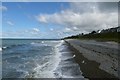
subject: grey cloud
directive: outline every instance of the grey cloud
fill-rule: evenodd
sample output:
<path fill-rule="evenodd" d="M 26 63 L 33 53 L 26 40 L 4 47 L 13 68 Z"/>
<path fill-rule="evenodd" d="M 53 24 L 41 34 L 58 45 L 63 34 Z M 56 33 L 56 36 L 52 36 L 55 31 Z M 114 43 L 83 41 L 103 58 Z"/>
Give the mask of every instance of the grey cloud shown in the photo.
<path fill-rule="evenodd" d="M 101 12 L 115 12 L 116 11 L 117 13 L 118 9 L 118 2 L 98 2 L 97 5 L 98 3 L 98 7 Z"/>
<path fill-rule="evenodd" d="M 117 13 L 118 9 L 118 2 L 79 2 L 75 3 L 70 3 L 70 7 L 72 11 L 81 13 L 92 12 L 97 11 L 95 10 L 102 12 L 115 12 L 116 11 Z"/>
<path fill-rule="evenodd" d="M 70 3 L 70 8 L 66 10 L 64 10 L 58 13 L 50 14 L 41 14 L 37 16 L 37 20 L 40 22 L 46 23 L 50 23 L 62 25 L 62 26 L 67 27 L 72 30 L 69 30 L 69 32 L 73 32 L 74 31 L 73 29 L 75 26 L 78 30 L 78 32 L 91 32 L 93 30 L 104 29 L 118 26 L 118 12 L 112 9 L 111 8 L 113 6 L 111 3 L 95 3 L 96 2 L 92 3 L 94 2 L 87 3 L 89 2 L 85 3 L 86 2 L 82 3 L 84 2 L 80 3 Z M 110 5 L 110 4 L 112 5 L 111 6 L 111 7 L 109 7 Z M 111 11 L 108 10 L 111 9 Z M 104 5 L 105 5 L 104 7 L 103 5 Z M 102 5 L 103 7 L 102 9 Z M 67 30 L 68 32 L 68 29 Z"/>
<path fill-rule="evenodd" d="M 75 2 L 73 3 L 74 2 L 70 3 L 70 9 L 75 12 L 80 13 L 91 12 L 95 11 L 93 9 L 93 5 L 94 7 L 96 3 L 94 2 Z"/>

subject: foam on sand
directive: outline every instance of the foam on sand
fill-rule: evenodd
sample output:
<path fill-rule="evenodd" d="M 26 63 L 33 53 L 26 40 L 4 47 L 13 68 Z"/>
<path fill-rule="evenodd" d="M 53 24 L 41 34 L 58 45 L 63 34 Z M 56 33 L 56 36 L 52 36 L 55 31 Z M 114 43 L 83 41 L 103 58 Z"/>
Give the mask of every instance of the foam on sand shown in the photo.
<path fill-rule="evenodd" d="M 66 46 L 67 45 L 60 45 L 62 46 L 58 47 L 60 49 L 58 49 L 60 53 L 59 57 L 58 60 L 59 58 L 59 63 L 56 68 L 54 72 L 56 78 L 84 78 L 85 79 L 82 75 L 82 73 L 78 64 L 75 62 L 73 57 L 75 57 L 75 55 L 72 55 L 72 54 L 68 49 Z"/>

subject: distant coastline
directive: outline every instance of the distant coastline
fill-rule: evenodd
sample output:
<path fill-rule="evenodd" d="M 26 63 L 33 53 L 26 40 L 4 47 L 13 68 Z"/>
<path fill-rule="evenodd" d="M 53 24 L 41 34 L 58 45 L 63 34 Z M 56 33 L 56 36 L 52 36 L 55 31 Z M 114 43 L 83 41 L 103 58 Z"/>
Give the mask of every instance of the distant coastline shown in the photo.
<path fill-rule="evenodd" d="M 91 33 L 86 34 L 82 33 L 77 35 L 71 36 L 70 36 L 63 38 L 63 40 L 66 39 L 78 39 L 87 40 L 91 40 L 104 41 L 114 41 L 120 43 L 120 36 L 119 38 L 120 32 L 120 25 L 119 27 L 106 29 L 107 30 L 103 30 L 99 31 L 101 30 L 96 31 L 92 31 Z"/>

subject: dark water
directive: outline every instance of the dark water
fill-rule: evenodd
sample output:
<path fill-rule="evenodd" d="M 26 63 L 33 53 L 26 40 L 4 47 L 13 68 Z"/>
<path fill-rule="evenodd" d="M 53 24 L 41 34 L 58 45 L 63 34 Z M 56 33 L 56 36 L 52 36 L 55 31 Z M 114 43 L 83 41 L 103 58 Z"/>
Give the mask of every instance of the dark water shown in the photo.
<path fill-rule="evenodd" d="M 59 40 L 9 40 L 7 39 L 2 41 L 2 77 L 5 78 L 32 78 L 64 78 L 83 78 L 83 76 L 81 74 L 79 66 L 75 63 L 72 53 L 71 55 L 68 49 L 67 51 L 67 47 L 64 42 L 65 41 Z"/>

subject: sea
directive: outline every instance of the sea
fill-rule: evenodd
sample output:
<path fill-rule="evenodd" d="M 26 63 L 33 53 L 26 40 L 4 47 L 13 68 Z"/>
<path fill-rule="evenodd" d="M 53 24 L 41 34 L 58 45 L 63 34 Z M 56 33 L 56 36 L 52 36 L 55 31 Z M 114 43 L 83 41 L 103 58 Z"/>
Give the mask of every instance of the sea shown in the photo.
<path fill-rule="evenodd" d="M 32 39 L 3 39 L 2 42 L 2 46 L 0 49 L 0 53 L 2 57 L 2 62 L 0 62 L 1 65 L 2 63 L 2 78 L 84 78 L 84 76 L 82 76 L 82 72 L 80 70 L 80 66 L 76 63 L 74 59 L 74 55 L 72 53 L 68 48 L 68 45 L 62 40 L 50 40 Z"/>

